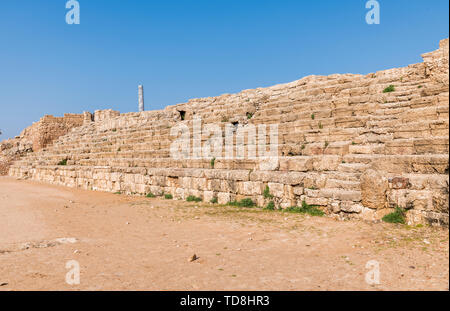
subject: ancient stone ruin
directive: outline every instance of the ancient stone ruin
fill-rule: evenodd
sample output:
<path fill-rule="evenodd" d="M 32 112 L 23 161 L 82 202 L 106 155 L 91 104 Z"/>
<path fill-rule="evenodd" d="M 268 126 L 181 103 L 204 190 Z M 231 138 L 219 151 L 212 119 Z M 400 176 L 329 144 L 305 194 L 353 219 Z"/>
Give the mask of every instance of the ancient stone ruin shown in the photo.
<path fill-rule="evenodd" d="M 44 116 L 40 120 L 24 130 L 20 135 L 12 139 L 7 140 L 0 143 L 0 175 L 7 175 L 9 167 L 13 161 L 30 152 L 36 152 L 52 144 L 53 141 L 61 136 L 66 135 L 72 128 L 80 126 L 84 123 L 84 116 L 75 114 L 66 114 L 62 117 L 56 117 L 49 115 Z"/>
<path fill-rule="evenodd" d="M 208 202 L 214 198 L 221 204 L 249 197 L 263 207 L 271 200 L 278 209 L 299 205 L 303 202 L 318 206 L 328 214 L 340 218 L 362 218 L 368 220 L 378 220 L 398 206 L 407 210 L 407 219 L 410 224 L 426 223 L 448 226 L 449 195 L 449 72 L 448 55 L 449 43 L 447 39 L 440 41 L 440 49 L 423 55 L 423 62 L 402 68 L 390 69 L 366 75 L 338 74 L 327 76 L 309 76 L 291 83 L 244 91 L 237 94 L 191 100 L 187 103 L 168 107 L 163 110 L 121 114 L 110 110 L 84 114 L 82 124 L 77 122 L 59 127 L 46 122 L 36 126 L 41 132 L 38 136 L 23 134 L 30 137 L 26 146 L 20 148 L 34 152 L 18 153 L 22 157 L 10 165 L 9 176 L 92 190 L 144 195 L 150 193 L 155 195 L 170 194 L 176 199 L 185 199 L 192 194 Z M 178 137 L 173 135 L 173 129 L 182 123 L 191 129 L 189 140 L 197 133 L 193 122 L 200 117 L 203 125 L 218 124 L 225 130 L 229 124 L 237 128 L 262 125 L 278 125 L 277 151 L 278 157 L 268 165 L 268 158 L 249 157 L 177 158 L 171 154 L 171 146 Z M 245 144 L 249 149 L 255 140 L 246 139 Z M 209 137 L 200 136 L 201 143 L 205 143 Z M 267 146 L 271 138 L 267 130 Z"/>

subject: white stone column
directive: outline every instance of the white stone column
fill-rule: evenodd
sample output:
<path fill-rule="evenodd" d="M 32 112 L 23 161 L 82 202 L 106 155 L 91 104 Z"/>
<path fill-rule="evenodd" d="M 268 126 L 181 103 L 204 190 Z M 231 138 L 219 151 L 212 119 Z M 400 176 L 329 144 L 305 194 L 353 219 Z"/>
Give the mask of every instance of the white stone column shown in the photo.
<path fill-rule="evenodd" d="M 144 94 L 143 85 L 139 85 L 138 88 L 139 104 L 139 112 L 143 112 L 144 110 Z"/>

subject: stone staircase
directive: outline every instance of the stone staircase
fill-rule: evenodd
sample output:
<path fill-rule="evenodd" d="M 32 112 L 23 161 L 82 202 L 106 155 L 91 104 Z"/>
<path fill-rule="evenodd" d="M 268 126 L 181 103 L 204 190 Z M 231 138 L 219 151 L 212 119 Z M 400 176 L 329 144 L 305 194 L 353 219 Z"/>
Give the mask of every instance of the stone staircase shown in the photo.
<path fill-rule="evenodd" d="M 427 223 L 448 226 L 449 89 L 448 76 L 448 39 L 441 41 L 439 50 L 424 55 L 424 63 L 362 75 L 310 76 L 291 83 L 241 92 L 237 94 L 191 100 L 187 103 L 167 107 L 163 110 L 121 114 L 110 111 L 97 111 L 93 118 L 87 117 L 83 126 L 75 128 L 45 149 L 27 155 L 14 163 L 9 170 L 9 175 L 19 178 L 29 178 L 56 184 L 93 190 L 145 195 L 150 192 L 157 195 L 169 192 L 176 199 L 183 199 L 192 194 L 206 201 L 216 198 L 222 204 L 249 196 L 262 207 L 272 200 L 279 209 L 305 203 L 319 206 L 329 214 L 342 218 L 379 219 L 397 206 L 407 209 L 408 223 Z M 196 135 L 195 123 L 201 117 L 202 126 L 217 125 L 223 130 L 231 124 L 237 129 L 278 124 L 277 163 L 267 168 L 267 159 L 250 157 L 249 149 L 256 145 L 249 138 L 245 142 L 245 155 L 243 159 L 225 157 L 225 150 L 219 156 L 188 159 L 175 159 L 170 148 L 177 138 L 172 131 L 182 124 L 191 130 L 191 137 Z M 265 198 L 262 193 L 268 185 L 273 198 Z M 270 136 L 267 128 L 266 147 L 270 148 Z M 390 84 L 396 88 L 391 92 L 383 92 Z M 204 134 L 200 137 L 202 146 L 208 139 Z"/>

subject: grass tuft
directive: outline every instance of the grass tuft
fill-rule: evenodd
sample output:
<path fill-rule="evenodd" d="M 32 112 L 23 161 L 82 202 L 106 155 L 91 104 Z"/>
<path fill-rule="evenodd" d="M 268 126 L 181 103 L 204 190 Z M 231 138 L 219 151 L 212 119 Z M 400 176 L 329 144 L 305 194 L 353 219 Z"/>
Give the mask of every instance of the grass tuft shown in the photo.
<path fill-rule="evenodd" d="M 270 190 L 269 186 L 265 186 L 267 187 L 265 188 L 263 194 L 264 198 L 268 199 L 272 199 L 273 197 L 274 196 L 270 194 Z"/>
<path fill-rule="evenodd" d="M 156 196 L 152 193 L 151 192 L 147 194 L 146 197 L 149 198 L 155 198 Z"/>
<path fill-rule="evenodd" d="M 209 201 L 211 202 L 209 203 L 216 204 L 218 203 L 218 198 L 216 197 L 215 197 Z"/>
<path fill-rule="evenodd" d="M 384 93 L 388 93 L 393 92 L 395 91 L 395 87 L 394 85 L 390 85 L 384 89 L 383 92 Z"/>
<path fill-rule="evenodd" d="M 68 159 L 64 159 L 62 160 L 57 164 L 60 166 L 66 166 L 67 164 Z"/>
<path fill-rule="evenodd" d="M 201 198 L 194 196 L 190 195 L 192 196 L 188 196 L 186 199 L 187 202 L 201 202 L 202 200 Z"/>
<path fill-rule="evenodd" d="M 291 207 L 286 209 L 285 212 L 294 213 L 298 213 L 307 214 L 313 216 L 323 216 L 326 214 L 321 210 L 316 207 L 317 206 L 308 205 L 304 200 L 302 203 L 302 207 Z"/>
<path fill-rule="evenodd" d="M 242 199 L 242 200 L 238 202 L 239 201 L 233 201 L 228 203 L 227 205 L 239 207 L 253 207 L 257 205 L 249 198 L 245 198 L 247 199 Z"/>
<path fill-rule="evenodd" d="M 271 211 L 275 210 L 275 205 L 273 201 L 270 201 L 264 209 L 267 210 L 271 210 Z"/>
<path fill-rule="evenodd" d="M 170 200 L 174 198 L 173 197 L 171 194 L 165 194 L 164 197 L 166 200 Z"/>
<path fill-rule="evenodd" d="M 405 213 L 404 209 L 400 208 L 401 207 L 396 207 L 395 211 L 392 213 L 386 215 L 381 219 L 385 222 L 390 223 L 394 223 L 405 224 L 406 222 Z"/>

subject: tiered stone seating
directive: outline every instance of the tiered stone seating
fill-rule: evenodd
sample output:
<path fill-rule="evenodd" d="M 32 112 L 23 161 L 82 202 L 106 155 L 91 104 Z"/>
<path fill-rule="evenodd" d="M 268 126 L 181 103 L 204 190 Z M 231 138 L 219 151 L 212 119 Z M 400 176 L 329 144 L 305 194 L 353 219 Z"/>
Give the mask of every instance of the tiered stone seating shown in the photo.
<path fill-rule="evenodd" d="M 262 89 L 246 90 L 238 94 L 191 100 L 187 103 L 168 107 L 161 111 L 120 114 L 110 111 L 96 112 L 94 121 L 87 119 L 84 125 L 74 129 L 45 149 L 28 155 L 13 164 L 8 173 L 13 176 L 86 189 L 144 195 L 150 192 L 154 194 L 170 193 L 177 199 L 184 199 L 191 194 L 208 201 L 216 197 L 220 204 L 249 196 L 262 207 L 272 199 L 279 209 L 305 203 L 319 206 L 329 213 L 343 218 L 360 217 L 367 219 L 378 219 L 397 206 L 407 209 L 409 223 L 426 222 L 448 226 L 449 85 L 448 80 L 448 39 L 442 41 L 439 50 L 424 55 L 425 62 L 398 69 L 392 69 L 367 75 L 352 75 L 310 76 L 294 82 Z M 269 150 L 270 137 L 268 125 L 278 124 L 278 159 L 255 158 L 229 159 L 218 156 L 196 159 L 175 159 L 170 149 L 176 137 L 171 135 L 172 129 L 184 123 L 193 134 L 193 124 L 196 117 L 201 117 L 202 126 L 215 123 L 223 128 L 231 123 L 239 130 L 241 126 L 267 126 L 266 141 Z M 268 186 L 273 198 L 264 198 L 263 191 Z M 245 140 L 246 156 L 253 142 Z M 391 92 L 383 92 L 390 84 L 396 88 Z M 201 139 L 203 145 L 208 138 L 204 135 Z M 60 165 L 62 160 L 67 160 L 66 165 Z"/>

